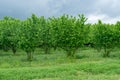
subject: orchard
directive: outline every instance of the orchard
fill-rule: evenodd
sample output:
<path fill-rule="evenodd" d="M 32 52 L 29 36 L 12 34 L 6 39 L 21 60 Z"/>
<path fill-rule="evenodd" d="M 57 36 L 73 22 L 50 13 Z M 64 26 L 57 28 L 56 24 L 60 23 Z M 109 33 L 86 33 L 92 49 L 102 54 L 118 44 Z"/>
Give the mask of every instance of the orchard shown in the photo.
<path fill-rule="evenodd" d="M 15 55 L 17 54 L 17 50 L 20 49 L 26 52 L 27 58 L 27 59 L 31 61 L 33 59 L 34 51 L 37 49 L 35 48 L 39 48 L 43 49 L 45 54 L 50 54 L 50 51 L 52 48 L 57 49 L 59 48 L 64 50 L 66 53 L 67 57 L 75 57 L 76 51 L 79 49 L 87 46 L 88 47 L 92 47 L 99 51 L 103 51 L 103 56 L 105 57 L 109 57 L 112 50 L 113 49 L 117 47 L 119 48 L 120 46 L 120 23 L 119 21 L 114 24 L 108 24 L 104 23 L 100 20 L 97 22 L 99 23 L 91 24 L 87 22 L 87 18 L 82 14 L 82 15 L 75 16 L 65 15 L 65 14 L 61 16 L 57 17 L 53 17 L 45 18 L 44 16 L 38 17 L 34 14 L 31 14 L 33 15 L 25 20 L 16 19 L 11 17 L 4 17 L 4 19 L 0 20 L 0 49 L 4 50 L 5 51 L 12 50 L 13 54 Z"/>

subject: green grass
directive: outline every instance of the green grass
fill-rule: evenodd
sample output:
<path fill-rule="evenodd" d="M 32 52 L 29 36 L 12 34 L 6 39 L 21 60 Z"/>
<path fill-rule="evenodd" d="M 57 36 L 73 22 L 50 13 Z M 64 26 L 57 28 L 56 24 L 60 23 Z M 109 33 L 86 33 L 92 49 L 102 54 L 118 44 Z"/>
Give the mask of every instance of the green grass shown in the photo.
<path fill-rule="evenodd" d="M 26 54 L 22 51 L 20 50 L 18 51 L 16 56 L 12 55 L 11 51 L 7 52 L 0 51 L 0 80 L 120 80 L 120 53 L 119 49 L 115 49 L 114 52 L 111 53 L 111 57 L 109 58 L 103 58 L 102 55 L 95 50 L 93 49 L 85 48 L 87 49 L 84 49 L 77 51 L 77 55 L 76 59 L 72 58 L 67 58 L 65 52 L 61 50 L 53 51 L 52 49 L 51 53 L 53 54 L 44 54 L 42 53 L 44 52 L 39 49 L 38 48 L 34 54 L 34 59 L 32 62 L 28 62 L 26 59 Z"/>

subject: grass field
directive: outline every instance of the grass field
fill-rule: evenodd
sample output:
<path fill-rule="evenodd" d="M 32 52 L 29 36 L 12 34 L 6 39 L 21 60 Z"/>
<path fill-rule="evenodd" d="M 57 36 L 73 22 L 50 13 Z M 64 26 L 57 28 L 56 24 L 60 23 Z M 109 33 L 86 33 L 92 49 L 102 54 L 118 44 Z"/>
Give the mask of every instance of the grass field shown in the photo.
<path fill-rule="evenodd" d="M 115 49 L 111 54 L 111 57 L 107 58 L 103 58 L 101 54 L 95 50 L 90 48 L 86 48 L 79 50 L 76 55 L 77 55 L 75 59 L 73 58 L 67 58 L 65 52 L 61 50 L 51 51 L 51 54 L 44 54 L 42 53 L 44 52 L 39 49 L 38 48 L 34 54 L 34 59 L 32 62 L 28 62 L 26 59 L 26 54 L 22 51 L 20 50 L 16 53 L 18 54 L 14 56 L 11 51 L 7 52 L 0 51 L 0 80 L 120 80 L 120 51 L 119 49 Z"/>

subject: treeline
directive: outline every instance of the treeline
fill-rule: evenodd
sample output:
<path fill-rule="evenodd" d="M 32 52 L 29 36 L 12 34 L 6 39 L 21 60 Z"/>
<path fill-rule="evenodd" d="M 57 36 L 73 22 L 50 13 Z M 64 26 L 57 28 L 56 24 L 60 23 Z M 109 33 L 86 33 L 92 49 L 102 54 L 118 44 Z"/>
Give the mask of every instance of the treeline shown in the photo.
<path fill-rule="evenodd" d="M 92 47 L 98 50 L 99 51 L 103 50 L 104 52 L 104 57 L 108 57 L 109 56 L 112 49 L 116 47 L 120 47 L 120 22 L 116 22 L 115 24 L 106 24 L 99 20 L 98 23 L 94 24 L 90 24 L 86 23 L 87 19 L 84 15 L 78 15 L 77 17 L 68 15 L 63 15 L 59 17 L 53 17 L 45 18 L 44 16 L 38 17 L 34 14 L 33 13 L 31 17 L 26 19 L 27 20 L 21 20 L 10 17 L 4 17 L 4 19 L 0 20 L 0 49 L 7 51 L 11 49 L 12 50 L 14 55 L 16 54 L 17 49 L 21 49 L 25 51 L 27 55 L 27 59 L 30 60 L 34 59 L 33 58 L 33 54 L 36 48 L 41 48 L 44 50 L 45 54 L 50 54 L 50 49 L 53 48 L 55 49 L 60 48 L 66 51 L 68 57 L 74 57 L 75 54 L 78 49 L 87 46 Z"/>

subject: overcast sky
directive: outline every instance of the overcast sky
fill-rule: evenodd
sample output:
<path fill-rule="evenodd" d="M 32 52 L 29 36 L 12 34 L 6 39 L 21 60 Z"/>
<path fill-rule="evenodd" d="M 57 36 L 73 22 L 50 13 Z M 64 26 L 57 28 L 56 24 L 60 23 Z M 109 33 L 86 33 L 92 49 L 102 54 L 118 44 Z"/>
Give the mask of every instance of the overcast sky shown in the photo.
<path fill-rule="evenodd" d="M 88 22 L 92 23 L 97 22 L 98 19 L 100 19 L 104 22 L 109 23 L 114 23 L 119 20 L 120 20 L 120 0 L 0 0 L 0 18 L 3 18 L 3 16 L 11 16 L 16 18 L 25 19 L 31 15 L 33 13 L 34 13 L 38 16 L 43 16 L 47 17 L 54 16 L 59 16 L 63 14 L 68 14 L 76 16 L 78 14 L 86 14 L 84 15 L 88 18 Z"/>

